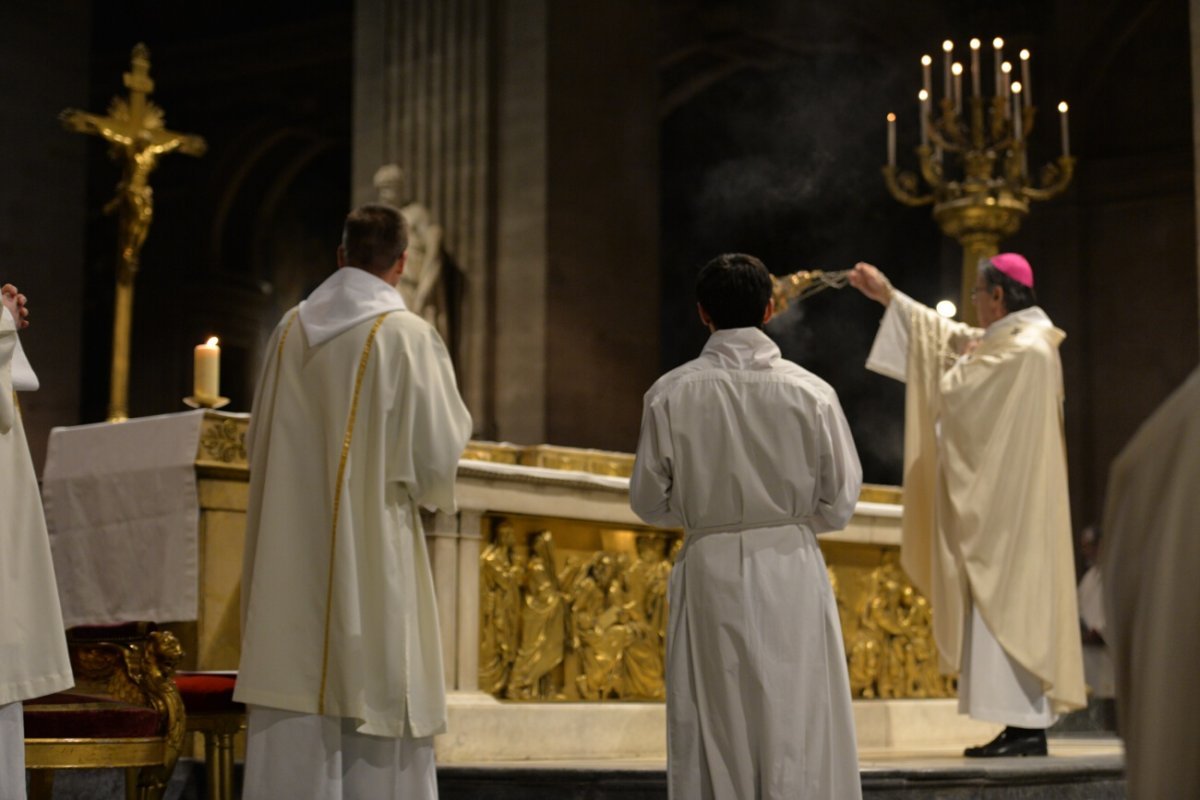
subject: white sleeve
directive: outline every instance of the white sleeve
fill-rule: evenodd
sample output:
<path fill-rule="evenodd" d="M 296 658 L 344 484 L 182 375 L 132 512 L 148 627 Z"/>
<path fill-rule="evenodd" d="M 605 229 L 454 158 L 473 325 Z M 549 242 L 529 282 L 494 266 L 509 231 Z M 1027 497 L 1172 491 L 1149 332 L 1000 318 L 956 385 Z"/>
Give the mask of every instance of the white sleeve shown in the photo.
<path fill-rule="evenodd" d="M 12 356 L 11 369 L 12 389 L 19 392 L 25 392 L 38 391 L 40 383 L 21 345 L 19 336 L 15 332 L 19 326 L 14 324 L 15 349 Z M 11 319 L 11 313 L 5 308 L 5 315 Z"/>
<path fill-rule="evenodd" d="M 895 291 L 881 322 L 866 364 L 867 369 L 902 382 L 906 380 L 909 339 L 910 307 L 915 301 L 899 291 Z"/>
<path fill-rule="evenodd" d="M 13 388 L 11 376 L 12 359 L 17 341 L 16 327 L 13 319 L 6 309 L 0 308 L 0 434 L 7 434 L 13 427 L 15 420 L 15 407 L 13 397 Z"/>
<path fill-rule="evenodd" d="M 648 524 L 670 527 L 684 524 L 681 515 L 671 507 L 671 495 L 673 483 L 671 445 L 668 426 L 657 418 L 662 409 L 647 399 L 645 403 L 641 429 L 634 467 L 630 482 L 630 504 L 633 511 Z"/>
<path fill-rule="evenodd" d="M 845 528 L 855 511 L 860 494 L 862 482 L 861 465 L 849 426 L 836 396 L 820 415 L 822 425 L 820 463 L 816 466 L 819 471 L 817 484 L 819 493 L 813 533 L 841 530 Z"/>

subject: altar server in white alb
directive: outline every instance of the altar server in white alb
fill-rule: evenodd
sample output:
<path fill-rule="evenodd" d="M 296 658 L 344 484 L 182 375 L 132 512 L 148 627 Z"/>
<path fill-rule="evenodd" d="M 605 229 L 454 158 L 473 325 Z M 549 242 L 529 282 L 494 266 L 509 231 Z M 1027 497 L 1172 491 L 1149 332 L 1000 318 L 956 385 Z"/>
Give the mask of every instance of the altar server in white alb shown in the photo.
<path fill-rule="evenodd" d="M 17 331 L 28 326 L 25 298 L 11 283 L 0 288 L 4 308 L 0 308 L 0 797 L 7 799 L 26 797 L 22 700 L 51 694 L 71 687 L 74 683 L 68 656 L 54 570 L 38 486 L 15 392 L 36 390 L 39 384 L 21 349 Z"/>
<path fill-rule="evenodd" d="M 1114 462 L 1110 470 L 1104 522 L 1105 538 L 1101 559 L 1107 599 L 1107 639 L 1114 657 L 1119 729 L 1124 739 L 1130 798 L 1200 798 L 1200 763 L 1197 740 L 1200 729 L 1200 693 L 1196 686 L 1200 670 L 1200 511 L 1200 371 L 1198 367 L 1143 425 Z"/>
<path fill-rule="evenodd" d="M 642 427 L 630 489 L 632 510 L 650 524 L 685 528 L 684 546 L 670 576 L 666 671 L 669 796 L 675 800 L 793 800 L 845 800 L 862 797 L 848 677 L 838 611 L 815 534 L 843 528 L 853 514 L 861 484 L 861 467 L 835 391 L 818 377 L 784 358 L 761 328 L 773 312 L 771 277 L 760 260 L 733 253 L 714 259 L 701 270 L 697 283 L 700 318 L 712 333 L 699 357 L 662 376 L 645 395 Z"/>
<path fill-rule="evenodd" d="M 251 474 L 243 579 L 243 642 L 236 698 L 249 705 L 245 796 L 248 800 L 437 797 L 432 737 L 446 728 L 445 690 L 433 581 L 419 513 L 420 506 L 454 512 L 456 465 L 470 434 L 471 420 L 458 393 L 449 354 L 432 326 L 406 309 L 395 287 L 404 267 L 406 228 L 399 211 L 389 206 L 368 204 L 348 214 L 337 258 L 339 269 L 296 308 L 286 313 L 273 334 L 255 398 L 247 441 Z"/>
<path fill-rule="evenodd" d="M 1060 714 L 1086 705 L 1076 592 L 1063 427 L 1063 383 L 1058 348 L 1065 335 L 1035 303 L 1033 271 L 1024 256 L 1005 252 L 982 262 L 972 296 L 980 329 L 948 320 L 896 290 L 877 268 L 860 262 L 851 273 L 851 284 L 887 307 L 867 368 L 906 383 L 906 405 L 901 564 L 915 584 L 931 601 L 935 637 L 944 673 L 959 671 L 959 710 L 973 718 L 1007 726 L 991 743 L 965 750 L 968 757 L 1046 755 L 1045 731 Z"/>

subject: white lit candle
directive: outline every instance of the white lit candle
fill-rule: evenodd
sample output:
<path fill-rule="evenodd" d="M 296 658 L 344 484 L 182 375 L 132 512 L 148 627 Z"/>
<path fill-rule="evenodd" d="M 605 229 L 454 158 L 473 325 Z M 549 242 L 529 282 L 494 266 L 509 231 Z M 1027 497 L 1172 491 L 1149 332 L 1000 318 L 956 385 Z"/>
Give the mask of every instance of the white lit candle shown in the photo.
<path fill-rule="evenodd" d="M 1060 113 L 1060 128 L 1063 157 L 1070 157 L 1069 140 L 1068 105 L 1066 101 L 1063 101 L 1058 104 L 1058 109 Z"/>
<path fill-rule="evenodd" d="M 952 54 L 954 46 L 952 40 L 945 40 L 942 45 L 945 56 L 944 73 L 944 93 L 947 98 L 951 97 L 952 86 L 951 77 Z"/>
<path fill-rule="evenodd" d="M 1031 82 L 1030 78 L 1031 68 L 1030 62 L 1031 54 L 1028 49 L 1022 49 L 1019 54 L 1022 71 L 1022 82 L 1024 89 L 1024 104 L 1029 107 L 1032 103 Z"/>
<path fill-rule="evenodd" d="M 995 94 L 1000 97 L 1003 92 L 1002 86 L 1004 82 L 1001 67 L 1003 59 L 1003 51 L 1004 41 L 1001 37 L 997 37 L 993 40 L 995 69 Z"/>
<path fill-rule="evenodd" d="M 932 93 L 931 76 L 931 71 L 932 57 L 926 53 L 921 59 L 923 78 L 923 85 L 924 91 L 930 94 Z"/>
<path fill-rule="evenodd" d="M 1023 126 L 1022 111 L 1020 101 L 1020 96 L 1022 92 L 1022 84 L 1019 82 L 1012 82 L 1011 89 L 1013 98 L 1012 105 L 1014 141 L 1018 142 L 1022 139 L 1023 133 Z"/>
<path fill-rule="evenodd" d="M 1001 65 L 1002 86 L 1001 95 L 1005 101 L 1004 108 L 1006 119 L 1009 115 L 1010 85 L 1012 66 L 1010 62 L 1005 61 Z"/>
<path fill-rule="evenodd" d="M 206 343 L 196 346 L 194 353 L 194 387 L 193 394 L 197 399 L 214 400 L 219 397 L 219 367 L 220 351 L 217 337 L 210 337 Z"/>
<path fill-rule="evenodd" d="M 954 99 L 956 112 L 961 111 L 962 105 L 962 81 L 963 67 L 961 63 L 955 62 L 952 66 L 952 70 L 954 89 Z"/>
<path fill-rule="evenodd" d="M 893 113 L 887 113 L 887 150 L 888 166 L 895 167 L 896 161 L 896 115 Z"/>
<path fill-rule="evenodd" d="M 977 38 L 970 39 L 971 59 L 971 68 L 972 90 L 974 97 L 979 97 L 981 93 L 980 56 L 981 41 Z"/>
<path fill-rule="evenodd" d="M 920 103 L 919 108 L 919 124 L 921 145 L 925 147 L 928 143 L 928 129 L 927 129 L 930 106 L 930 93 L 922 88 L 918 95 Z"/>

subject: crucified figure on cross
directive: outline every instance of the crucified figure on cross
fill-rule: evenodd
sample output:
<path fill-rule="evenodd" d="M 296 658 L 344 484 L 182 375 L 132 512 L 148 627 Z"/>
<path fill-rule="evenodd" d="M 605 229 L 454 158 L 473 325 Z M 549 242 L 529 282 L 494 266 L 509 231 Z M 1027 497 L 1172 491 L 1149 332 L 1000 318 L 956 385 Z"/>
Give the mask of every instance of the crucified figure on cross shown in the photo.
<path fill-rule="evenodd" d="M 138 267 L 140 252 L 153 217 L 153 194 L 148 180 L 160 157 L 175 150 L 198 157 L 206 151 L 206 144 L 203 137 L 175 132 L 165 128 L 162 109 L 146 100 L 154 85 L 149 76 L 149 52 L 143 44 L 134 47 L 131 71 L 124 74 L 124 84 L 130 91 L 129 99 L 114 98 L 107 117 L 69 108 L 59 114 L 64 126 L 71 130 L 102 136 L 110 145 L 111 158 L 122 161 L 123 172 L 115 196 L 104 208 L 105 213 L 119 213 L 119 280 L 131 281 Z"/>
<path fill-rule="evenodd" d="M 122 163 L 122 174 L 115 197 L 103 207 L 105 212 L 118 214 L 118 255 L 109 410 L 110 422 L 127 419 L 127 403 L 133 282 L 140 262 L 140 253 L 153 218 L 153 194 L 148 180 L 160 157 L 175 151 L 199 157 L 206 151 L 206 143 L 202 137 L 165 129 L 163 110 L 147 100 L 155 85 L 149 76 L 149 52 L 143 43 L 133 48 L 131 69 L 122 76 L 129 93 L 128 98 L 114 97 L 106 117 L 70 108 L 60 113 L 60 119 L 69 130 L 100 136 L 110 145 L 110 157 Z"/>

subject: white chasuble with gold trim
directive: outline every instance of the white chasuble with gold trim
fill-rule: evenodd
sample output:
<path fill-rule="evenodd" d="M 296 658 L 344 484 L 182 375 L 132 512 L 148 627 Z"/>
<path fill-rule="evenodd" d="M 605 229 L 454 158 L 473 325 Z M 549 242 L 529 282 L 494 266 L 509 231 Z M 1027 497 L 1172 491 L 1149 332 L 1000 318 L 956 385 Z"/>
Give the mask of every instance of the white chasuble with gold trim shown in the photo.
<path fill-rule="evenodd" d="M 356 719 L 359 732 L 373 735 L 426 737 L 445 730 L 445 692 L 433 582 L 418 506 L 453 512 L 457 463 L 470 433 L 471 421 L 459 395 L 448 353 L 433 327 L 404 308 L 398 294 L 383 281 L 355 267 L 342 267 L 300 307 L 286 314 L 273 335 L 255 399 L 247 441 L 251 474 L 243 580 L 243 641 L 236 700 L 283 710 Z"/>

